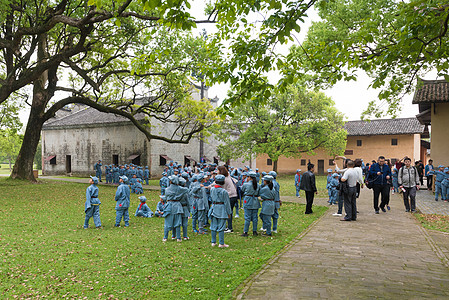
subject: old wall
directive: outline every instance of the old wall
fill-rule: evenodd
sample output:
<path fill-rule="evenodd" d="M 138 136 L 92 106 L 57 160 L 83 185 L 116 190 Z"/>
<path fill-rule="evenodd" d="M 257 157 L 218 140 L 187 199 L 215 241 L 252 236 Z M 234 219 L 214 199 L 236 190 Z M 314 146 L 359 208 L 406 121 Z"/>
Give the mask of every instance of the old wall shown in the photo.
<path fill-rule="evenodd" d="M 431 155 L 430 155 L 434 162 L 434 165 L 441 165 L 449 166 L 449 103 L 436 103 L 432 105 L 431 114 Z"/>

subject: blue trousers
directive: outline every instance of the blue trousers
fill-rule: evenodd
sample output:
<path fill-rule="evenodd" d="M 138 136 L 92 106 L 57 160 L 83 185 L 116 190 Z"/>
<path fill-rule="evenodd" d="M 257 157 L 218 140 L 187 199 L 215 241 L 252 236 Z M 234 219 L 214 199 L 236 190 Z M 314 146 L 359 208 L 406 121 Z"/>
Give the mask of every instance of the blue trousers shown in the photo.
<path fill-rule="evenodd" d="M 124 209 L 116 210 L 116 221 L 115 225 L 118 226 L 119 226 L 122 218 L 122 216 L 126 227 L 129 226 L 129 215 L 128 208 Z"/>
<path fill-rule="evenodd" d="M 204 226 L 206 218 L 206 211 L 204 210 L 198 210 L 198 220 L 199 232 L 204 232 Z"/>
<path fill-rule="evenodd" d="M 271 225 L 271 220 L 272 216 L 271 215 L 261 214 L 260 213 L 260 217 L 263 223 L 263 228 L 266 229 L 266 233 L 269 234 L 271 234 L 272 230 L 271 229 L 272 223 Z"/>
<path fill-rule="evenodd" d="M 449 200 L 448 197 L 449 187 L 443 184 L 441 184 L 442 190 L 442 199 L 445 200 Z"/>
<path fill-rule="evenodd" d="M 175 227 L 177 228 L 173 228 L 172 233 L 172 237 L 175 237 L 175 234 L 177 239 L 181 239 L 180 227 Z M 164 239 L 167 239 L 168 238 L 168 234 L 170 230 L 170 229 L 164 227 Z"/>
<path fill-rule="evenodd" d="M 90 218 L 94 217 L 93 218 L 93 220 L 96 227 L 100 227 L 101 225 L 100 214 L 99 205 L 94 205 L 96 206 L 91 206 L 86 212 L 85 219 L 84 228 L 88 228 Z"/>
<path fill-rule="evenodd" d="M 435 182 L 435 200 L 438 200 L 440 193 L 442 197 L 442 200 L 445 200 L 445 195 L 443 195 L 441 182 Z"/>
<path fill-rule="evenodd" d="M 275 208 L 274 214 L 271 217 L 273 221 L 273 226 L 272 230 L 275 231 L 277 231 L 278 221 L 279 216 L 278 209 L 279 208 Z M 266 228 L 263 229 L 267 229 L 268 232 L 268 229 Z"/>
<path fill-rule="evenodd" d="M 149 185 L 149 179 L 147 178 L 145 178 L 145 181 L 146 185 Z"/>
<path fill-rule="evenodd" d="M 224 231 L 226 228 L 226 223 L 227 219 L 215 218 L 217 217 L 212 216 L 210 217 L 211 221 L 211 227 L 210 225 L 211 233 L 211 243 L 216 243 L 216 235 L 218 231 L 219 242 L 220 246 L 224 244 Z"/>
<path fill-rule="evenodd" d="M 187 233 L 188 229 L 188 217 L 184 217 L 183 215 L 182 220 L 182 225 L 183 237 L 186 238 L 188 237 Z"/>
<path fill-rule="evenodd" d="M 300 188 L 299 186 L 295 186 L 296 188 L 296 197 L 298 197 L 299 196 Z"/>
<path fill-rule="evenodd" d="M 244 212 L 244 220 L 245 218 L 244 227 L 244 232 L 248 232 L 251 221 L 253 224 L 253 232 L 256 232 L 257 230 L 258 219 L 257 212 L 258 214 L 258 209 L 245 209 Z"/>
<path fill-rule="evenodd" d="M 99 181 L 101 181 L 101 177 L 102 173 L 101 171 L 96 171 L 96 177 L 97 177 Z"/>
<path fill-rule="evenodd" d="M 219 231 L 218 234 L 219 240 L 219 244 L 222 245 L 224 244 L 224 231 Z M 216 239 L 217 231 L 215 231 L 211 230 L 211 243 L 216 243 Z"/>

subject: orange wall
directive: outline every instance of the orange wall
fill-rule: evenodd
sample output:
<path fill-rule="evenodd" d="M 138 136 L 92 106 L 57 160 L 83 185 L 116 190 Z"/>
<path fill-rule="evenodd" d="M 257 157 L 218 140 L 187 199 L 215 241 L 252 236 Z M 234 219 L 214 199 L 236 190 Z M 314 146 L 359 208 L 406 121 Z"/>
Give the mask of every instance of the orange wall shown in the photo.
<path fill-rule="evenodd" d="M 431 126 L 431 157 L 434 161 L 434 165 L 441 165 L 449 166 L 449 103 L 437 103 L 432 105 Z"/>
<path fill-rule="evenodd" d="M 409 156 L 414 160 L 420 160 L 419 144 L 415 145 L 416 143 L 420 143 L 419 134 L 411 135 L 365 136 L 348 136 L 346 150 L 352 150 L 354 154 L 345 156 L 352 159 L 361 158 L 366 163 L 372 160 L 377 160 L 378 156 L 382 155 L 389 159 L 393 158 L 400 159 L 405 156 Z M 318 160 L 324 160 L 324 172 L 329 168 L 334 169 L 334 166 L 329 165 L 329 160 L 334 158 L 322 149 L 318 149 L 315 155 L 302 154 L 300 158 L 288 158 L 281 156 L 278 162 L 278 173 L 294 173 L 299 168 L 303 172 L 307 170 L 307 163 L 309 159 L 315 166 L 315 171 L 318 172 Z M 266 172 L 272 170 L 274 166 L 268 166 L 267 163 L 268 156 L 265 154 L 257 157 L 256 164 L 260 172 L 264 171 Z M 391 139 L 398 139 L 397 146 L 391 146 Z M 362 146 L 357 146 L 357 140 L 362 140 Z M 301 166 L 301 160 L 305 160 L 305 164 Z M 341 169 L 341 159 L 337 163 Z"/>

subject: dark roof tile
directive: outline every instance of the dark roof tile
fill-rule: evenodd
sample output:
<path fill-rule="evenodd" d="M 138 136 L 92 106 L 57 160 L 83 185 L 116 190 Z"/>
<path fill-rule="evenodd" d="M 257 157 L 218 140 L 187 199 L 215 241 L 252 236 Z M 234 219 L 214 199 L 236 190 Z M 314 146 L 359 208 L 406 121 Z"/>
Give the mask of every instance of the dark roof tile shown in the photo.
<path fill-rule="evenodd" d="M 421 125 L 417 119 L 415 117 L 411 118 L 383 119 L 367 121 L 350 121 L 346 122 L 344 127 L 347 131 L 349 136 L 358 136 L 381 135 L 392 135 L 409 134 L 413 134 L 422 133 L 424 130 L 424 125 Z"/>
<path fill-rule="evenodd" d="M 449 82 L 442 80 L 423 80 L 421 78 L 419 84 L 423 84 L 416 91 L 413 100 L 412 104 L 428 103 L 449 102 Z"/>

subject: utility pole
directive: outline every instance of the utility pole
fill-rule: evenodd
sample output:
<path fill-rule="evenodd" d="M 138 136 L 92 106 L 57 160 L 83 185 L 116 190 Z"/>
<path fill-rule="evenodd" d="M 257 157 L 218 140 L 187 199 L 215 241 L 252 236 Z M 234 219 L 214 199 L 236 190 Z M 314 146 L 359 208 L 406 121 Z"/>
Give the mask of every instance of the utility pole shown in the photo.
<path fill-rule="evenodd" d="M 203 134 L 204 133 L 200 132 L 200 147 L 199 151 L 200 161 L 200 163 L 204 155 L 204 147 Z M 201 100 L 204 98 L 204 82 L 202 79 L 201 84 L 200 96 Z"/>

